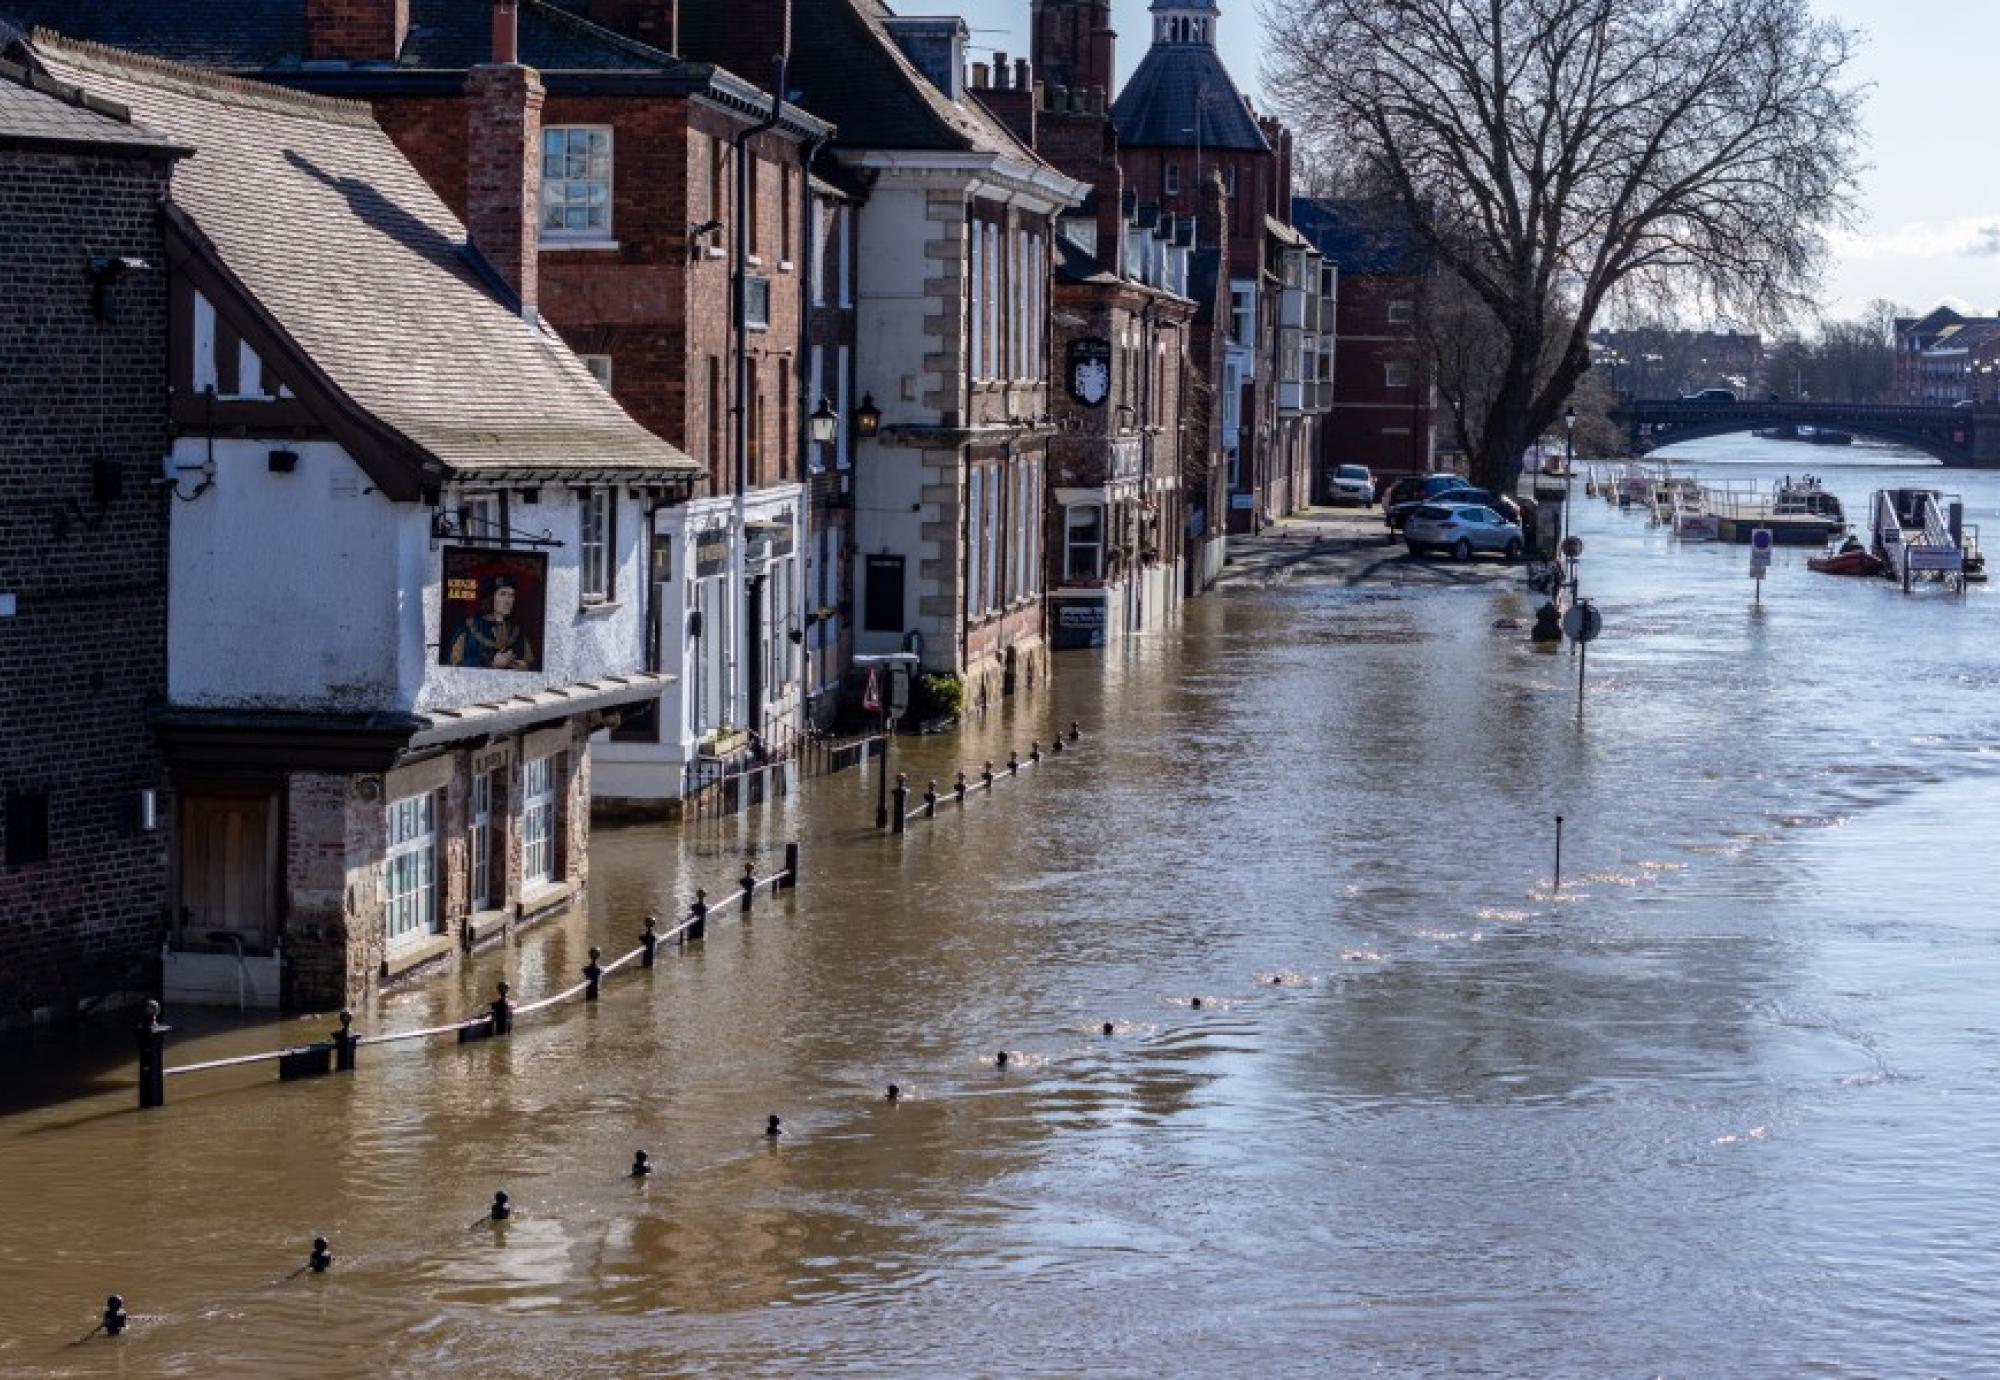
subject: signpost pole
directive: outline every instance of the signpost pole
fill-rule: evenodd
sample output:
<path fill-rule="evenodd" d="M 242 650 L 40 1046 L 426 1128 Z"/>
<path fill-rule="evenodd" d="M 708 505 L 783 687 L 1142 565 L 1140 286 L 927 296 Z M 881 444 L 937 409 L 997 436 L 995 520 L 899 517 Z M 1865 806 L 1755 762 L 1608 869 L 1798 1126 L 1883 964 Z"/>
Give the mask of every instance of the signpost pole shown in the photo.
<path fill-rule="evenodd" d="M 887 702 L 885 697 L 878 710 L 878 730 L 882 737 L 882 750 L 878 772 L 878 803 L 876 815 L 877 828 L 887 827 L 889 821 L 888 800 L 888 785 L 891 743 Z"/>

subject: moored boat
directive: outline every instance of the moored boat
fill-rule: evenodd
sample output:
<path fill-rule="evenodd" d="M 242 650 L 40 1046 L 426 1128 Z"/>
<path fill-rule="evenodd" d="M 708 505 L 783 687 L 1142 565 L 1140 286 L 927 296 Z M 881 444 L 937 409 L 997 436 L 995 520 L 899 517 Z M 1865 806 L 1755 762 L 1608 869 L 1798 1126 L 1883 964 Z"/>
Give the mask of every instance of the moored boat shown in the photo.
<path fill-rule="evenodd" d="M 1826 553 L 1809 559 L 1807 565 L 1809 570 L 1833 575 L 1871 577 L 1882 575 L 1886 567 L 1884 561 L 1866 548 L 1856 539 L 1850 535 L 1836 547 L 1830 547 Z"/>

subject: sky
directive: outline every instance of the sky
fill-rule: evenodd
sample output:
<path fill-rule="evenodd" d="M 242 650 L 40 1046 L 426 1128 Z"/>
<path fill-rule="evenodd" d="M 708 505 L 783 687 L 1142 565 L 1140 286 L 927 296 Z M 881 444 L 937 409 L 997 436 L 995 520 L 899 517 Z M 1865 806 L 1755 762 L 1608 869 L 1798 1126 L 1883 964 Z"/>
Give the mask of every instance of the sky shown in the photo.
<path fill-rule="evenodd" d="M 1985 313 L 2000 309 L 2000 117 L 1991 98 L 2000 82 L 2000 4 L 1992 0 L 1815 0 L 1816 12 L 1863 32 L 1854 76 L 1872 88 L 1864 114 L 1868 136 L 1856 227 L 1837 235 L 1822 283 L 1822 306 L 1832 318 L 1857 314 L 1867 301 L 1884 296 L 1922 312 L 1941 303 Z M 1220 0 L 1219 47 L 1241 89 L 1261 104 L 1261 25 L 1254 0 Z M 960 0 L 978 54 L 998 49 L 1014 57 L 1027 52 L 1028 0 Z M 1113 0 L 1121 83 L 1141 59 L 1151 35 L 1146 0 Z M 899 0 L 901 13 L 947 12 L 949 3 Z"/>

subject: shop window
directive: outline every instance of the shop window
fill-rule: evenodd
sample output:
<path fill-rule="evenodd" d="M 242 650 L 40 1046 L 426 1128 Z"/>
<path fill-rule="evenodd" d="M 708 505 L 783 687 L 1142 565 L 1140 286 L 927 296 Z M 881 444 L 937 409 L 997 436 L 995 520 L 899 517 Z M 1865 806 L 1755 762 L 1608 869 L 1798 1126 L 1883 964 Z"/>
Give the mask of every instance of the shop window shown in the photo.
<path fill-rule="evenodd" d="M 392 951 L 439 932 L 436 866 L 436 793 L 431 792 L 394 802 L 388 808 L 387 826 L 385 940 Z"/>
<path fill-rule="evenodd" d="M 1103 509 L 1101 505 L 1073 505 L 1065 510 L 1065 577 L 1071 583 L 1093 582 L 1102 578 L 1103 535 Z"/>
<path fill-rule="evenodd" d="M 556 795 L 558 776 L 555 755 L 528 761 L 524 771 L 524 797 L 521 835 L 524 885 L 545 885 L 555 881 L 557 808 Z"/>

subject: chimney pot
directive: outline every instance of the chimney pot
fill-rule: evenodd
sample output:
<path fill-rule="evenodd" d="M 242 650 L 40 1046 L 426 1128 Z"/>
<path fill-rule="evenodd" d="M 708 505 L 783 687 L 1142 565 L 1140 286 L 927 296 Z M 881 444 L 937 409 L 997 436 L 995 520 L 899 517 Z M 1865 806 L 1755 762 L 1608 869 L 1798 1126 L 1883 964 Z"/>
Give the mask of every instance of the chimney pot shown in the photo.
<path fill-rule="evenodd" d="M 989 84 L 989 70 L 987 64 L 976 61 L 970 64 L 972 73 L 971 86 L 975 89 L 986 89 Z"/>
<path fill-rule="evenodd" d="M 466 108 L 467 164 L 467 233 L 475 249 L 518 296 L 523 316 L 533 320 L 538 302 L 537 267 L 539 225 L 541 114 L 545 93 L 537 72 L 521 65 L 496 63 L 473 68 L 468 79 Z"/>
<path fill-rule="evenodd" d="M 518 0 L 493 0 L 491 19 L 492 62 L 501 65 L 514 65 L 519 63 L 518 30 Z"/>
<path fill-rule="evenodd" d="M 1025 90 L 1031 89 L 1032 81 L 1030 64 L 1027 58 L 1017 58 L 1014 65 L 1015 79 L 1015 84 L 1018 89 Z"/>

